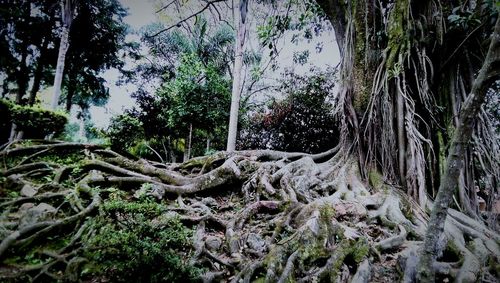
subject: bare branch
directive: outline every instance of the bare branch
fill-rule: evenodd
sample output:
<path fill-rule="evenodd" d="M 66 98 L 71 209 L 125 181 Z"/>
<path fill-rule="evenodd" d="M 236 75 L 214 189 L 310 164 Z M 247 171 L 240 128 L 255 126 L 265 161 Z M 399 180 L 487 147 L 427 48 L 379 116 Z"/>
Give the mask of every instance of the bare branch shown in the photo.
<path fill-rule="evenodd" d="M 207 3 L 202 9 L 197 12 L 192 14 L 186 18 L 185 18 L 181 20 L 175 24 L 168 27 L 157 32 L 152 35 L 148 35 L 145 37 L 150 38 L 155 37 L 163 33 L 168 31 L 173 28 L 176 27 L 180 26 L 181 24 L 193 18 L 202 13 L 206 10 L 211 6 L 216 3 L 220 2 L 224 2 L 226 0 L 215 0 L 207 2 Z"/>

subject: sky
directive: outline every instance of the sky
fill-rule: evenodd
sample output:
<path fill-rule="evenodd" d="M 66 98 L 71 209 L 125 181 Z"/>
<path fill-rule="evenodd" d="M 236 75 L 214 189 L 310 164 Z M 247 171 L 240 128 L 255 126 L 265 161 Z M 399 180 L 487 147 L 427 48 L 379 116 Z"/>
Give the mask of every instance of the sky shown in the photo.
<path fill-rule="evenodd" d="M 284 68 L 292 68 L 298 73 L 306 73 L 313 65 L 324 70 L 328 66 L 336 66 L 340 60 L 340 57 L 332 29 L 322 32 L 321 37 L 315 38 L 311 43 L 301 42 L 297 45 L 290 43 L 289 39 L 284 38 L 282 42 L 287 45 L 281 51 L 277 64 L 283 68 L 270 75 L 278 78 Z M 110 91 L 110 98 L 106 106 L 102 107 L 91 107 L 90 111 L 93 122 L 97 127 L 104 128 L 108 126 L 111 117 L 122 113 L 125 109 L 130 108 L 134 105 L 134 101 L 130 96 L 137 88 L 132 84 L 117 86 L 116 84 L 120 75 L 117 69 L 112 69 L 105 72 L 104 76 Z M 128 9 L 129 15 L 123 19 L 130 26 L 132 30 L 136 30 L 155 21 L 155 9 L 152 0 L 120 0 L 123 6 Z M 310 49 L 309 61 L 307 65 L 303 65 L 293 64 L 293 54 L 297 51 L 302 51 L 306 49 Z M 315 47 L 318 42 L 323 42 L 323 50 L 319 53 L 315 52 Z M 128 35 L 127 40 L 137 40 L 138 36 Z M 133 63 L 129 61 L 125 64 L 129 65 Z"/>
<path fill-rule="evenodd" d="M 123 113 L 124 110 L 133 106 L 134 101 L 130 96 L 136 89 L 136 87 L 130 84 L 118 86 L 116 84 L 120 75 L 119 71 L 115 69 L 112 69 L 105 72 L 104 77 L 106 79 L 110 92 L 110 98 L 106 106 L 102 107 L 91 107 L 90 111 L 92 119 L 95 125 L 102 128 L 107 127 L 112 116 Z M 131 29 L 136 30 L 155 21 L 155 15 L 153 5 L 149 0 L 120 0 L 121 4 L 128 9 L 129 15 L 124 18 L 125 23 L 129 25 Z M 132 35 L 128 35 L 127 40 L 137 39 Z"/>

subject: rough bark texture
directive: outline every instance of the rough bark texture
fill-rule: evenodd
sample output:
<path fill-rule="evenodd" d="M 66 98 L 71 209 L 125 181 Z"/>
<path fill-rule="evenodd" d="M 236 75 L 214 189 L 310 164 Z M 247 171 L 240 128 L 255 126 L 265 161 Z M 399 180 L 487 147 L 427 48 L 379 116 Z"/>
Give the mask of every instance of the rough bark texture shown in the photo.
<path fill-rule="evenodd" d="M 230 114 L 230 118 L 228 130 L 228 135 L 227 148 L 226 150 L 230 152 L 235 150 L 236 144 L 239 111 L 241 92 L 241 76 L 243 64 L 243 58 L 246 34 L 246 29 L 247 25 L 246 21 L 246 17 L 248 10 L 248 0 L 241 0 L 236 2 L 239 3 L 239 7 L 236 17 L 235 15 L 237 26 L 237 34 L 235 44 L 235 58 L 233 72 L 232 71 L 233 77 Z"/>
<path fill-rule="evenodd" d="M 439 240 L 443 233 L 448 208 L 452 200 L 455 191 L 459 184 L 460 174 L 463 167 L 464 158 L 468 144 L 471 140 L 472 135 L 474 128 L 474 124 L 478 119 L 478 115 L 486 96 L 487 89 L 493 81 L 498 78 L 500 71 L 500 17 L 496 23 L 494 32 L 491 37 L 491 41 L 490 46 L 482 67 L 474 82 L 470 93 L 462 107 L 459 116 L 458 124 L 453 136 L 450 146 L 446 168 L 441 181 L 441 185 L 435 199 L 425 238 L 419 269 L 419 280 L 422 282 L 435 282 L 433 263 L 439 252 Z"/>
<path fill-rule="evenodd" d="M 182 164 L 160 164 L 143 160 L 133 160 L 94 145 L 37 141 L 31 141 L 29 146 L 13 143 L 0 152 L 3 166 L 1 186 L 8 191 L 22 190 L 22 196 L 11 195 L 0 204 L 3 212 L 0 223 L 4 229 L 0 238 L 0 279 L 35 277 L 54 280 L 78 280 L 81 273 L 68 267 L 72 259 L 84 257 L 85 239 L 97 232 L 93 218 L 99 216 L 98 209 L 117 193 L 133 204 L 138 193 L 154 197 L 167 208 L 160 217 L 153 219 L 157 224 L 164 217 L 177 217 L 186 225 L 193 228 L 192 251 L 176 251 L 187 257 L 185 261 L 206 269 L 203 281 L 250 282 L 256 281 L 273 282 L 320 282 L 390 282 L 415 280 L 417 255 L 426 231 L 427 216 L 418 205 L 397 188 L 383 182 L 378 173 L 371 173 L 370 185 L 361 180 L 356 158 L 346 156 L 340 147 L 316 155 L 270 151 L 249 151 L 219 152 L 214 155 L 194 158 Z M 441 242 L 446 248 L 434 266 L 441 277 L 450 280 L 472 273 L 483 278 L 495 278 L 494 267 L 499 262 L 500 236 L 480 223 L 455 210 L 450 210 L 445 227 L 445 240 Z M 34 250 L 57 255 L 39 265 L 9 265 L 10 260 L 20 257 L 20 251 L 29 252 Z M 25 222 L 30 208 L 44 206 L 48 203 L 59 208 L 59 213 Z M 58 236 L 76 240 L 61 251 L 51 249 Z M 77 159 L 68 164 L 58 163 L 69 154 Z M 120 219 L 125 220 L 127 215 L 121 214 Z M 492 267 L 483 265 L 488 260 Z"/>

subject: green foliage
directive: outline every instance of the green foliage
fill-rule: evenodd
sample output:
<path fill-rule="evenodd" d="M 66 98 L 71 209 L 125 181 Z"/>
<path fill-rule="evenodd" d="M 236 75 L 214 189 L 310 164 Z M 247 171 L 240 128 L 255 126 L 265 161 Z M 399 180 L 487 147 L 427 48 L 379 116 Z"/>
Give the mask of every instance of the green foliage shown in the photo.
<path fill-rule="evenodd" d="M 189 124 L 193 124 L 193 127 L 210 131 L 227 120 L 230 100 L 230 82 L 222 76 L 218 70 L 211 64 L 204 65 L 200 58 L 194 54 L 184 54 L 181 58 L 180 64 L 176 71 L 176 77 L 167 83 L 159 90 L 158 95 L 170 97 L 171 105 L 168 111 L 168 122 L 171 127 L 179 127 L 187 128 Z"/>
<path fill-rule="evenodd" d="M 229 115 L 230 95 L 230 89 L 231 83 L 215 64 L 203 62 L 207 58 L 201 58 L 195 53 L 180 54 L 180 63 L 174 71 L 175 77 L 164 83 L 153 96 L 141 91 L 135 95 L 140 108 L 131 110 L 126 114 L 114 118 L 108 130 L 108 134 L 112 147 L 122 151 L 127 150 L 131 153 L 138 156 L 155 159 L 168 159 L 185 149 L 186 140 L 191 124 L 193 128 L 192 153 L 196 155 L 202 155 L 205 151 L 206 139 L 210 139 L 213 147 L 220 146 L 227 132 L 226 128 Z"/>
<path fill-rule="evenodd" d="M 95 220 L 96 233 L 87 239 L 85 255 L 90 261 L 83 270 L 83 276 L 94 277 L 99 276 L 115 282 L 128 282 L 132 281 L 147 282 L 185 282 L 198 281 L 201 270 L 184 262 L 190 253 L 190 239 L 194 231 L 186 228 L 177 218 L 161 215 L 166 210 L 163 205 L 147 200 L 140 202 L 128 202 L 121 200 L 111 200 L 103 205 L 100 211 L 100 216 Z"/>
<path fill-rule="evenodd" d="M 127 149 L 135 145 L 137 141 L 144 137 L 144 131 L 142 127 L 142 123 L 136 118 L 126 114 L 123 114 L 112 118 L 111 123 L 107 131 L 107 135 L 110 141 L 111 148 L 118 151 L 125 152 L 127 151 Z"/>
<path fill-rule="evenodd" d="M 15 123 L 20 131 L 24 131 L 24 138 L 43 138 L 49 134 L 53 134 L 56 136 L 62 133 L 68 120 L 67 116 L 63 113 L 43 109 L 37 106 L 29 107 L 31 106 L 26 106 L 16 105 L 6 100 L 0 100 L 0 117 L 6 117 L 6 119 L 2 118 L 2 121 L 0 125 L 1 129 L 8 132 L 11 123 Z"/>
<path fill-rule="evenodd" d="M 452 9 L 452 13 L 446 18 L 452 27 L 453 28 L 460 29 L 464 29 L 466 30 L 474 27 L 481 24 L 480 16 L 479 14 L 469 10 L 465 10 L 460 6 L 459 6 Z"/>
<path fill-rule="evenodd" d="M 11 110 L 10 110 L 13 105 L 9 101 L 1 99 L 0 100 L 0 117 L 2 117 L 2 119 L 0 119 L 0 143 L 4 144 L 3 143 L 8 140 L 10 131 L 12 118 L 11 115 Z"/>
<path fill-rule="evenodd" d="M 332 114 L 332 108 L 330 91 L 334 85 L 333 79 L 335 74 L 333 71 L 325 72 L 319 72 L 311 69 L 312 75 L 302 76 L 292 73 L 285 73 L 279 91 L 285 95 L 284 100 L 272 101 L 268 107 L 251 112 L 242 122 L 238 147 L 245 149 L 271 149 L 287 151 L 314 152 L 319 152 L 327 150 L 337 143 L 338 131 L 335 120 Z"/>
<path fill-rule="evenodd" d="M 84 109 L 88 109 L 91 105 L 102 106 L 106 103 L 109 97 L 109 90 L 102 75 L 105 70 L 112 68 L 121 69 L 125 63 L 121 54 L 130 50 L 131 45 L 124 40 L 128 29 L 122 18 L 128 14 L 125 9 L 118 0 L 90 0 L 77 2 L 77 14 L 71 25 L 70 34 L 70 45 L 66 56 L 64 89 L 63 96 L 67 101 L 67 107 L 71 107 L 72 104 L 77 105 Z"/>
<path fill-rule="evenodd" d="M 291 32 L 292 36 L 291 41 L 296 44 L 302 39 L 309 41 L 315 36 L 319 36 L 325 28 L 323 25 L 324 23 L 325 15 L 323 11 L 315 1 L 300 1 L 288 0 L 283 2 L 281 8 L 285 10 L 268 17 L 265 22 L 257 26 L 257 33 L 261 46 L 269 48 L 269 57 L 276 56 L 278 52 L 277 48 L 278 40 L 284 36 L 285 32 Z M 301 13 L 294 17 L 291 15 L 290 11 L 295 9 Z M 307 61 L 307 57 L 303 53 L 296 58 Z M 280 5 L 273 4 L 275 9 L 280 9 Z M 316 50 L 321 51 L 321 47 Z"/>

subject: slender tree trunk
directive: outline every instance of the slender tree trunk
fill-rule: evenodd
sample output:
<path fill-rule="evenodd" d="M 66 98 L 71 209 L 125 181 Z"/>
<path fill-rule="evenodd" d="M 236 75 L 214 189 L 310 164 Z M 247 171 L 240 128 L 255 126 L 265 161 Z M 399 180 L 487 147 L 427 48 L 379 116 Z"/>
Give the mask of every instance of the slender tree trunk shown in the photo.
<path fill-rule="evenodd" d="M 209 152 L 210 148 L 211 139 L 209 138 L 207 138 L 206 141 L 206 152 Z"/>
<path fill-rule="evenodd" d="M 185 148 L 184 161 L 186 161 L 190 159 L 191 155 L 191 150 L 192 136 L 193 128 L 191 123 L 189 126 L 188 138 L 187 136 Z"/>
<path fill-rule="evenodd" d="M 28 86 L 29 78 L 28 69 L 26 65 L 26 62 L 28 54 L 28 45 L 23 43 L 22 50 L 22 54 L 19 71 L 17 72 L 16 81 L 18 87 L 15 100 L 16 104 L 21 105 L 22 103 L 22 99 L 26 93 Z M 16 123 L 12 123 L 9 141 L 12 141 L 16 139 L 21 139 L 23 136 L 23 132 L 18 132 Z"/>
<path fill-rule="evenodd" d="M 75 91 L 75 86 L 74 88 L 75 83 L 75 79 L 70 76 L 69 82 L 67 88 L 67 93 L 66 97 L 65 108 L 66 112 L 70 113 L 73 103 L 73 99 Z"/>
<path fill-rule="evenodd" d="M 171 163 L 176 163 L 177 159 L 177 154 L 176 149 L 178 149 L 178 140 L 176 139 L 172 142 L 173 146 L 172 148 L 171 146 Z M 169 139 L 169 143 L 170 145 L 170 141 Z"/>
<path fill-rule="evenodd" d="M 246 17 L 248 9 L 248 0 L 239 0 L 239 12 L 236 18 L 237 20 L 237 33 L 235 51 L 235 61 L 233 71 L 232 97 L 231 99 L 230 118 L 228 132 L 227 151 L 234 151 L 236 145 L 237 127 L 241 93 L 240 89 L 241 85 L 241 75 L 243 63 L 243 56 L 246 31 Z"/>
<path fill-rule="evenodd" d="M 80 139 L 86 141 L 86 137 L 85 124 L 85 119 L 83 115 L 82 115 L 79 120 L 80 127 L 79 128 L 79 134 L 78 134 Z"/>
<path fill-rule="evenodd" d="M 398 138 L 398 154 L 399 168 L 400 180 L 402 185 L 406 184 L 405 176 L 406 174 L 405 170 L 406 158 L 406 154 L 405 145 L 406 145 L 404 128 L 405 130 L 404 117 L 405 113 L 404 112 L 404 97 L 401 95 L 397 95 L 397 124 L 398 130 L 397 128 Z"/>
<path fill-rule="evenodd" d="M 22 56 L 20 64 L 20 68 L 18 72 L 17 73 L 17 77 L 16 79 L 18 88 L 15 100 L 17 104 L 22 104 L 22 99 L 26 93 L 27 87 L 28 89 L 29 78 L 28 69 L 26 65 L 26 62 L 28 54 L 28 46 L 27 44 L 21 48 L 23 48 Z"/>
<path fill-rule="evenodd" d="M 468 144 L 471 139 L 475 122 L 485 99 L 487 89 L 492 81 L 500 75 L 500 69 L 498 65 L 500 62 L 500 17 L 496 22 L 495 29 L 491 37 L 491 41 L 490 46 L 482 67 L 479 73 L 473 83 L 471 91 L 463 105 L 460 113 L 459 122 L 453 136 L 450 147 L 445 171 L 442 177 L 440 187 L 436 197 L 427 230 L 418 268 L 418 278 L 420 282 L 435 282 L 435 277 L 433 266 L 438 250 L 437 243 L 444 230 L 444 225 L 447 214 L 448 207 L 451 202 L 456 189 L 464 161 L 464 157 Z"/>
<path fill-rule="evenodd" d="M 46 61 L 45 58 L 47 51 L 48 43 L 49 39 L 48 41 L 47 37 L 44 37 L 42 44 L 40 48 L 40 56 L 38 60 L 34 75 L 34 79 L 32 87 L 30 93 L 28 101 L 28 103 L 30 106 L 34 105 L 36 99 L 36 95 L 40 89 L 41 80 Z"/>
<path fill-rule="evenodd" d="M 25 95 L 28 88 L 29 81 L 30 77 L 30 72 L 27 65 L 28 51 L 29 43 L 27 38 L 24 38 L 21 45 L 21 59 L 19 69 L 16 73 L 16 81 L 18 89 L 15 100 L 17 104 L 22 104 L 22 100 Z M 29 3 L 23 3 L 23 15 L 22 17 L 26 19 L 30 17 L 31 8 Z"/>
<path fill-rule="evenodd" d="M 69 46 L 69 27 L 64 26 L 62 31 L 57 64 L 56 71 L 54 81 L 54 89 L 51 106 L 51 110 L 56 110 L 59 100 L 61 93 L 61 88 L 64 70 L 65 60 L 66 54 L 68 50 Z"/>

